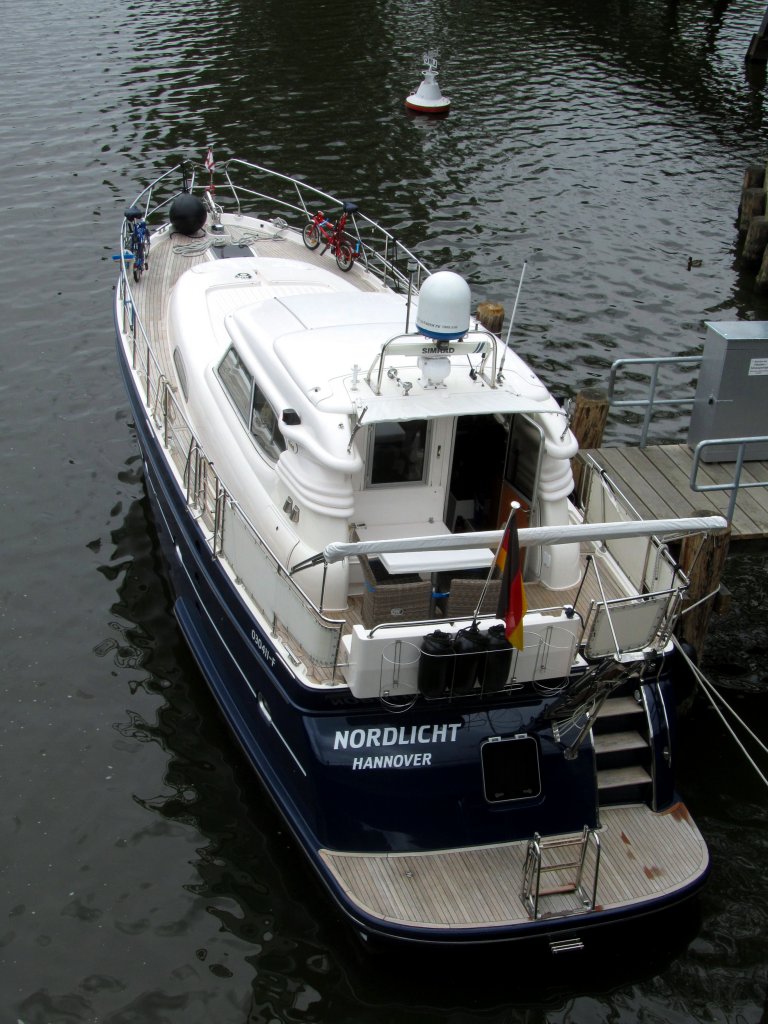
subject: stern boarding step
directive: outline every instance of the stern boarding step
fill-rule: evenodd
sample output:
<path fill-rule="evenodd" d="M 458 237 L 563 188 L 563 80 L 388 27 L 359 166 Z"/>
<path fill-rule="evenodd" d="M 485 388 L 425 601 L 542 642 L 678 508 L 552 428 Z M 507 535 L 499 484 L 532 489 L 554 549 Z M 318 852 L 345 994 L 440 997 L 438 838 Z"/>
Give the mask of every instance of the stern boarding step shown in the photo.
<path fill-rule="evenodd" d="M 597 770 L 598 792 L 601 806 L 633 800 L 649 800 L 652 790 L 652 778 L 650 771 L 651 750 L 647 738 L 647 727 L 645 711 L 641 703 L 633 696 L 619 696 L 606 699 L 592 728 Z"/>

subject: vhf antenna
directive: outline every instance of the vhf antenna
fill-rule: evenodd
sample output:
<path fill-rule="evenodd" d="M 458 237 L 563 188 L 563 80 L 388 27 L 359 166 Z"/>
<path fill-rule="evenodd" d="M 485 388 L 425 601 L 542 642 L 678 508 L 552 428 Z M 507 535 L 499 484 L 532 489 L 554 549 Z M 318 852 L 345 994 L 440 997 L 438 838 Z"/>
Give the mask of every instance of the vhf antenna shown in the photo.
<path fill-rule="evenodd" d="M 501 383 L 503 379 L 502 373 L 514 321 L 523 282 L 527 261 L 524 261 L 523 263 L 515 301 L 511 316 L 503 353 L 501 363 L 497 375 L 497 383 Z"/>

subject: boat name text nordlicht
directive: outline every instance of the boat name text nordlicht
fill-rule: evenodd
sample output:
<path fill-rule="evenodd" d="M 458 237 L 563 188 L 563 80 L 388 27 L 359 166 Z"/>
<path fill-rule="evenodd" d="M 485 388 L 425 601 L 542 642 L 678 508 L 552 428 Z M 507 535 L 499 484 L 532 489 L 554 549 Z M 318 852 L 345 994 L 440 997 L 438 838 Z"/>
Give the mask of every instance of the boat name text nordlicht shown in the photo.
<path fill-rule="evenodd" d="M 384 728 L 373 727 L 366 729 L 336 730 L 333 749 L 359 749 L 365 747 L 371 747 L 401 745 L 455 742 L 460 723 L 448 724 L 424 724 L 420 726 L 398 727 L 389 726 Z"/>

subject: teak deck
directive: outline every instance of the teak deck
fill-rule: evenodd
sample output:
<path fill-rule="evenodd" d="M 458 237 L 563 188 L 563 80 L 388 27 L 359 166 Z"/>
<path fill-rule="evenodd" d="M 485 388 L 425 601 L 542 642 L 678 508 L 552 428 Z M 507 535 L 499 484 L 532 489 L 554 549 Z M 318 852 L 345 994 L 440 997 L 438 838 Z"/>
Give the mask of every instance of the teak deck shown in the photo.
<path fill-rule="evenodd" d="M 362 910 L 380 920 L 438 929 L 477 928 L 514 923 L 524 924 L 531 919 L 521 897 L 527 842 L 516 842 L 475 848 L 419 853 L 352 854 L 321 850 L 321 856 L 342 889 Z M 708 857 L 705 843 L 683 804 L 678 804 L 660 815 L 641 805 L 602 808 L 600 812 L 601 857 L 596 899 L 598 909 L 616 909 L 671 896 L 707 871 Z M 575 893 L 540 897 L 539 916 L 584 914 L 584 907 Z"/>

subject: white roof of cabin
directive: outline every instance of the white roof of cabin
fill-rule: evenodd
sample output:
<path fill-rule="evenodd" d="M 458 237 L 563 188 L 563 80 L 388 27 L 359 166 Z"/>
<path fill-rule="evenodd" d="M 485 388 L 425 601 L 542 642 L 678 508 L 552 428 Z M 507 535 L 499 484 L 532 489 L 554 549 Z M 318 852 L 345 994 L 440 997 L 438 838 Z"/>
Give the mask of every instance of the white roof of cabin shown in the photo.
<path fill-rule="evenodd" d="M 506 354 L 502 385 L 494 388 L 469 370 L 480 368 L 476 340 L 487 336 L 470 334 L 466 341 L 454 343 L 450 374 L 442 388 L 423 387 L 416 355 L 388 356 L 379 396 L 375 392 L 379 353 L 386 342 L 405 333 L 407 298 L 389 291 L 360 292 L 347 278 L 299 261 L 243 257 L 219 260 L 197 266 L 178 281 L 171 310 L 180 337 L 185 327 L 195 335 L 195 346 L 204 340 L 203 318 L 212 325 L 206 341 L 209 362 L 218 362 L 231 338 L 250 367 L 275 378 L 283 375 L 319 411 L 347 414 L 364 409 L 366 423 L 480 413 L 549 412 L 561 415 L 556 403 L 534 373 L 509 349 Z M 409 334 L 416 342 L 422 339 L 414 333 L 416 312 L 414 303 L 409 316 Z M 385 370 L 395 368 L 399 378 L 412 384 L 406 395 L 399 380 L 389 378 Z M 497 357 L 500 361 L 505 346 L 497 344 Z M 365 380 L 372 367 L 371 388 Z M 435 343 L 423 339 L 429 348 Z"/>

